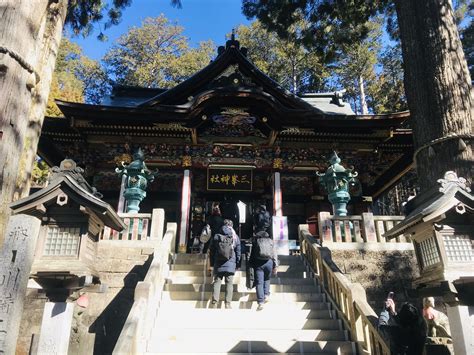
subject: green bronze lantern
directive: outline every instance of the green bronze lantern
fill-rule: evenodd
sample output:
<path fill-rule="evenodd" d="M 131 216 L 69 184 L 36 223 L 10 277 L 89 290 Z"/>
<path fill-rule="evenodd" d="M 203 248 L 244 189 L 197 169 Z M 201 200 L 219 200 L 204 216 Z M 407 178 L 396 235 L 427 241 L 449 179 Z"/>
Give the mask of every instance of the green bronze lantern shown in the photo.
<path fill-rule="evenodd" d="M 347 169 L 340 165 L 341 160 L 334 151 L 329 161 L 331 165 L 330 166 L 325 173 L 316 172 L 320 179 L 320 181 L 328 193 L 328 198 L 333 207 L 333 213 L 337 216 L 347 216 L 347 211 L 346 207 L 351 197 L 349 191 L 349 186 L 354 186 L 357 180 L 355 179 L 359 174 L 351 169 Z"/>
<path fill-rule="evenodd" d="M 133 154 L 133 161 L 128 165 L 122 162 L 122 168 L 116 168 L 116 172 L 121 177 L 126 175 L 126 187 L 123 195 L 127 203 L 127 213 L 138 213 L 140 209 L 139 204 L 146 196 L 146 190 L 148 183 L 153 181 L 158 171 L 152 172 L 148 169 L 144 161 L 144 154 L 140 148 Z"/>

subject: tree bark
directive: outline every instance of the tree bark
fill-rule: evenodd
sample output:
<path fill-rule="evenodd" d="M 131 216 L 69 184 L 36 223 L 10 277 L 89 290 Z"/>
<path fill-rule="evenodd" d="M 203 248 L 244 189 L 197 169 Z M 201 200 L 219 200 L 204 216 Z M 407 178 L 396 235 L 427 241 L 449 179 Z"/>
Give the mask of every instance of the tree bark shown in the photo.
<path fill-rule="evenodd" d="M 414 132 L 415 160 L 420 186 L 423 192 L 436 184 L 437 179 L 442 178 L 445 172 L 449 170 L 455 171 L 458 175 L 468 179 L 471 184 L 474 170 L 474 161 L 472 149 L 473 133 L 474 102 L 470 76 L 453 14 L 451 0 L 395 0 L 403 53 L 405 75 L 404 80 L 408 104 L 411 114 L 411 124 Z"/>
<path fill-rule="evenodd" d="M 360 96 L 361 114 L 366 115 L 368 114 L 368 110 L 365 92 L 364 81 L 363 77 L 360 75 L 358 79 L 358 83 Z"/>
<path fill-rule="evenodd" d="M 5 227 L 10 214 L 9 203 L 25 196 L 29 193 L 31 171 L 33 166 L 42 125 L 52 76 L 67 9 L 67 0 L 2 0 L 0 4 L 0 70 L 0 138 L 0 245 L 3 244 Z"/>

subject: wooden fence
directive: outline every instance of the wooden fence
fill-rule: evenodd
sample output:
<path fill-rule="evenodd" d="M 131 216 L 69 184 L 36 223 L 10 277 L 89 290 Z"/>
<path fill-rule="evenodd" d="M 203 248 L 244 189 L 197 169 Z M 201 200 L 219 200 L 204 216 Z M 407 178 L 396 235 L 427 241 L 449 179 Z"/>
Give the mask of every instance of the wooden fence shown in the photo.
<path fill-rule="evenodd" d="M 151 214 L 141 213 L 117 213 L 123 220 L 126 227 L 123 231 L 120 232 L 105 226 L 100 239 L 107 240 L 139 240 L 156 239 L 160 237 L 156 233 L 164 228 L 157 225 L 157 223 L 165 223 L 163 222 L 159 222 L 164 216 L 164 211 L 161 209 L 154 209 Z"/>
<path fill-rule="evenodd" d="M 375 216 L 371 213 L 363 213 L 362 215 L 344 216 L 334 216 L 327 212 L 319 212 L 317 221 L 319 236 L 323 242 L 330 243 L 336 242 L 357 243 L 370 243 L 374 242 L 383 243 L 406 243 L 410 241 L 402 235 L 392 240 L 386 240 L 383 236 L 384 233 L 403 220 L 405 216 Z"/>

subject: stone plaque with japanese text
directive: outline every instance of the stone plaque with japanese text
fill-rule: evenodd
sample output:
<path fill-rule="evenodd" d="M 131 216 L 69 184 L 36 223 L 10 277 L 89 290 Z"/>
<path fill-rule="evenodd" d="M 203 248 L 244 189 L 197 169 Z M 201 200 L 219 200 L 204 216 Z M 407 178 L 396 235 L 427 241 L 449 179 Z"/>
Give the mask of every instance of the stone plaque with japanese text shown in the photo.
<path fill-rule="evenodd" d="M 16 345 L 23 308 L 23 304 L 37 240 L 41 222 L 38 218 L 22 214 L 10 217 L 7 227 L 5 237 L 5 242 L 0 252 L 0 354 L 15 354 Z"/>

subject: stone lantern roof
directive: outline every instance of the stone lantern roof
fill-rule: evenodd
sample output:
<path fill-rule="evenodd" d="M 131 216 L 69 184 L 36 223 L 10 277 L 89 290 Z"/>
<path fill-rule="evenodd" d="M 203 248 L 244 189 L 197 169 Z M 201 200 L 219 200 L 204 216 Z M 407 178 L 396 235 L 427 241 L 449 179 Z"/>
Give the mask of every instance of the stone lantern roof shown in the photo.
<path fill-rule="evenodd" d="M 87 214 L 92 213 L 106 226 L 119 231 L 123 230 L 125 226 L 122 220 L 111 206 L 100 199 L 101 195 L 97 192 L 95 188 L 90 186 L 82 176 L 83 170 L 72 160 L 66 159 L 61 162 L 60 167 L 53 167 L 53 174 L 48 186 L 38 191 L 23 199 L 13 202 L 10 206 L 14 214 L 22 213 L 35 216 L 41 219 L 47 211 L 45 206 L 55 201 L 60 206 L 66 204 L 68 197 L 80 205 L 83 212 Z"/>

